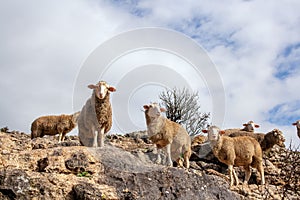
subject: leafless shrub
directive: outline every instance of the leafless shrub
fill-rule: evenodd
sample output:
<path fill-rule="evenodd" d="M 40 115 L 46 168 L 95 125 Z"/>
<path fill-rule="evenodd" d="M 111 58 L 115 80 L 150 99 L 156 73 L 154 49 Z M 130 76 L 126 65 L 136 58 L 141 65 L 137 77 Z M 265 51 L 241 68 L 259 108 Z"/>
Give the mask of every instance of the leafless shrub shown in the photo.
<path fill-rule="evenodd" d="M 279 175 L 283 182 L 284 183 L 281 189 L 282 199 L 290 199 L 291 194 L 296 194 L 299 198 L 300 194 L 300 157 L 299 146 L 296 148 L 292 148 L 292 143 L 290 143 L 289 147 L 286 152 L 284 157 L 282 157 L 280 161 L 281 161 L 282 166 L 281 167 L 281 171 Z"/>
<path fill-rule="evenodd" d="M 174 88 L 172 89 L 168 89 L 160 93 L 159 97 L 162 102 L 162 106 L 166 108 L 167 112 L 166 113 L 166 117 L 172 121 L 176 122 L 184 126 L 189 134 L 192 136 L 201 133 L 201 129 L 206 129 L 208 124 L 208 120 L 210 117 L 210 113 L 202 113 L 200 109 L 201 107 L 199 103 L 199 96 L 198 92 L 191 93 L 187 88 L 180 89 L 178 88 Z"/>
<path fill-rule="evenodd" d="M 288 199 L 297 199 L 300 195 L 300 158 L 299 145 L 297 148 L 293 147 L 291 142 L 287 149 L 281 148 L 276 152 L 275 156 L 273 155 L 274 160 L 271 161 L 280 169 L 279 173 L 269 177 L 270 183 L 265 185 L 265 191 L 261 194 L 264 199 L 280 199 L 284 200 Z"/>

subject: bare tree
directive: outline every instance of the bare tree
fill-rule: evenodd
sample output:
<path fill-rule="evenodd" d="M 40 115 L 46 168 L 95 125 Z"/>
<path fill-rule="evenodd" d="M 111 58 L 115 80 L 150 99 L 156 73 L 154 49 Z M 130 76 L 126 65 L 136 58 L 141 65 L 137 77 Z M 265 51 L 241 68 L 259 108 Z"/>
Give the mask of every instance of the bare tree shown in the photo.
<path fill-rule="evenodd" d="M 200 110 L 200 106 L 198 102 L 199 98 L 198 92 L 192 93 L 186 88 L 180 89 L 174 88 L 172 89 L 168 89 L 160 93 L 159 97 L 162 102 L 162 104 L 166 109 L 166 117 L 172 121 L 176 122 L 184 126 L 189 134 L 192 136 L 202 132 L 200 130 L 207 128 L 208 122 L 209 116 L 210 118 L 210 113 L 202 113 Z"/>

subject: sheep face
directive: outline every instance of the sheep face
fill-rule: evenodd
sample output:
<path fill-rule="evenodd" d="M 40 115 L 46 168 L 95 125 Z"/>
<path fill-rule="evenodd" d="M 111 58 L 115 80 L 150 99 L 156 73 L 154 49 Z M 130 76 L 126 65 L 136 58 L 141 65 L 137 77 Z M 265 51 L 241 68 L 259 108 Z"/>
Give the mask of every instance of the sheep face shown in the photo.
<path fill-rule="evenodd" d="M 300 120 L 299 120 L 294 123 L 293 124 L 295 127 L 296 125 L 299 130 L 300 128 Z"/>
<path fill-rule="evenodd" d="M 259 128 L 259 125 L 254 123 L 253 121 L 249 121 L 247 124 L 243 124 L 243 127 L 244 125 L 246 130 L 247 128 L 247 130 L 252 132 L 253 130 L 254 132 L 254 128 Z"/>
<path fill-rule="evenodd" d="M 208 140 L 211 141 L 215 141 L 219 140 L 220 134 L 221 134 L 225 131 L 221 131 L 218 127 L 214 126 L 210 126 L 208 130 L 202 130 L 203 133 L 208 133 Z"/>
<path fill-rule="evenodd" d="M 88 85 L 88 88 L 93 89 L 97 98 L 100 99 L 104 99 L 109 92 L 114 92 L 117 90 L 114 87 L 110 86 L 104 81 L 101 81 L 95 85 L 93 84 Z"/>
<path fill-rule="evenodd" d="M 275 129 L 273 130 L 272 131 L 273 137 L 275 138 L 276 142 L 276 144 L 280 146 L 280 147 L 284 147 L 285 145 L 284 146 L 285 139 L 282 132 L 280 130 L 276 129 Z"/>
<path fill-rule="evenodd" d="M 143 106 L 145 110 L 147 115 L 152 118 L 157 118 L 162 115 L 161 114 L 161 113 L 166 111 L 165 109 L 160 107 L 157 103 L 153 103 L 149 105 L 145 105 Z"/>

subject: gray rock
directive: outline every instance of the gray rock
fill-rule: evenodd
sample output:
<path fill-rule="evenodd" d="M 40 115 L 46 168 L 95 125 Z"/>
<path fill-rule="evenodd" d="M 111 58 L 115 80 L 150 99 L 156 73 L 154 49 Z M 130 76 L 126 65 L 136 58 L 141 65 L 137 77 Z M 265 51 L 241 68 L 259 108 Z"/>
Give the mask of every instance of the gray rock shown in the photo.
<path fill-rule="evenodd" d="M 105 148 L 92 148 L 90 149 L 93 154 L 105 168 L 105 179 L 99 180 L 99 184 L 107 184 L 115 187 L 120 198 L 123 199 L 129 198 L 125 196 L 131 194 L 130 199 L 180 199 L 184 200 L 207 199 L 239 199 L 239 196 L 228 189 L 229 185 L 221 178 L 204 174 L 200 175 L 188 170 L 171 167 L 167 167 L 150 163 L 146 160 L 142 160 L 130 153 L 118 148 L 106 145 Z"/>

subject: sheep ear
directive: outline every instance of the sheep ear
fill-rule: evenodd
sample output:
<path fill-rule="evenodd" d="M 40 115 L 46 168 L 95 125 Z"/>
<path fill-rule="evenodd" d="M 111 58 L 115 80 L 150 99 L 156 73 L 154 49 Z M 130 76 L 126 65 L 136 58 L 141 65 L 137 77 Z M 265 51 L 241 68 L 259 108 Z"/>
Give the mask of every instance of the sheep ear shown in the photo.
<path fill-rule="evenodd" d="M 91 89 L 95 89 L 97 86 L 93 84 L 91 84 L 87 86 L 89 87 L 87 88 Z"/>
<path fill-rule="evenodd" d="M 208 133 L 208 130 L 202 130 L 203 133 Z"/>
<path fill-rule="evenodd" d="M 249 124 L 243 124 L 243 126 L 247 126 Z"/>
<path fill-rule="evenodd" d="M 220 130 L 219 133 L 221 135 L 225 134 L 225 131 L 224 130 Z"/>
<path fill-rule="evenodd" d="M 297 125 L 296 121 L 295 123 L 291 124 L 295 126 L 296 125 Z"/>
<path fill-rule="evenodd" d="M 257 124 L 255 124 L 255 128 L 259 128 L 260 126 Z"/>
<path fill-rule="evenodd" d="M 149 107 L 148 105 L 144 105 L 143 107 L 146 111 L 147 109 L 148 111 Z"/>
<path fill-rule="evenodd" d="M 114 92 L 117 90 L 113 87 L 111 86 L 107 89 L 109 90 L 107 91 Z"/>
<path fill-rule="evenodd" d="M 162 112 L 166 112 L 166 109 L 164 108 L 160 108 L 161 113 Z"/>

